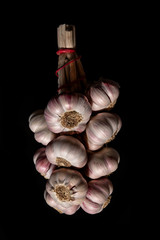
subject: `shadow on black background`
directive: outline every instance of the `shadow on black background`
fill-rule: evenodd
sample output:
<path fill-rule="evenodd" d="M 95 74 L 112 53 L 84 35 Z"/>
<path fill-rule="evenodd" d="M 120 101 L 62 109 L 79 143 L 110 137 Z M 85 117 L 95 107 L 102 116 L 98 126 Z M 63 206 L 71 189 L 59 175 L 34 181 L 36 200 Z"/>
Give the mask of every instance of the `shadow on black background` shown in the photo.
<path fill-rule="evenodd" d="M 132 83 L 135 80 L 134 71 L 137 67 L 134 59 L 136 48 L 136 41 L 135 22 L 130 15 L 130 12 L 123 14 L 114 20 L 114 15 L 110 18 L 100 14 L 96 16 L 96 11 L 90 16 L 80 17 L 82 18 L 65 15 L 57 17 L 51 15 L 46 17 L 42 15 L 23 15 L 23 11 L 16 19 L 16 15 L 9 22 L 7 45 L 7 66 L 6 73 L 2 90 L 2 101 L 3 126 L 1 130 L 2 134 L 2 147 L 5 164 L 5 171 L 6 175 L 3 178 L 2 210 L 5 209 L 4 212 L 2 228 L 6 236 L 14 236 L 18 239 L 23 239 L 21 234 L 27 237 L 31 235 L 37 237 L 54 236 L 55 229 L 62 235 L 68 230 L 72 231 L 77 230 L 82 235 L 82 227 L 92 229 L 92 233 L 97 233 L 97 229 L 101 229 L 105 232 L 109 227 L 125 225 L 129 226 L 131 222 L 131 214 L 132 210 L 131 197 L 131 185 L 132 171 L 131 167 L 133 163 L 132 148 L 132 97 L 133 92 Z M 49 99 L 56 93 L 57 83 L 57 79 L 55 75 L 55 71 L 57 67 L 57 36 L 56 31 L 58 26 L 63 23 L 75 24 L 76 28 L 77 44 L 77 53 L 82 56 L 81 60 L 89 82 L 95 80 L 102 76 L 117 81 L 120 85 L 120 96 L 116 105 L 112 112 L 119 114 L 122 119 L 123 126 L 115 139 L 108 145 L 115 148 L 120 153 L 121 161 L 118 170 L 109 177 L 113 183 L 114 189 L 111 202 L 105 210 L 99 214 L 94 215 L 90 215 L 81 210 L 72 216 L 62 215 L 51 209 L 44 201 L 43 196 L 46 181 L 36 172 L 32 159 L 34 153 L 41 145 L 34 140 L 33 134 L 28 127 L 28 117 L 35 110 L 40 109 L 45 107 Z"/>

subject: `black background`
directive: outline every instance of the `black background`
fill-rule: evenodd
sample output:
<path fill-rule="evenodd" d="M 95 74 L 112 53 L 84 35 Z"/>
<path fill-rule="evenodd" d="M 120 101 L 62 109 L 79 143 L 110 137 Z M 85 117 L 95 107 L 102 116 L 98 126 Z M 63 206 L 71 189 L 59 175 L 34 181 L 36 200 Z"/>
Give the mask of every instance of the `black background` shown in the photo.
<path fill-rule="evenodd" d="M 134 135 L 133 115 L 132 113 L 134 108 L 133 95 L 135 90 L 134 81 L 138 77 L 139 61 L 140 55 L 136 56 L 140 46 L 140 35 L 143 29 L 137 19 L 139 14 L 138 10 L 128 6 L 126 11 L 122 6 L 121 10 L 113 8 L 109 8 L 105 5 L 86 9 L 85 5 L 81 8 L 76 7 L 48 6 L 46 11 L 42 6 L 37 5 L 33 10 L 31 6 L 21 8 L 21 10 L 12 11 L 12 7 L 8 13 L 7 11 L 4 27 L 4 42 L 3 49 L 5 53 L 4 62 L 5 63 L 3 85 L 1 89 L 2 119 L 1 129 L 2 143 L 2 161 L 5 165 L 2 169 L 2 203 L 3 217 L 2 230 L 6 238 L 13 235 L 17 239 L 23 239 L 22 235 L 29 237 L 36 237 L 40 239 L 46 237 L 53 238 L 56 230 L 62 236 L 67 233 L 77 231 L 79 235 L 88 229 L 89 234 L 103 233 L 115 226 L 129 226 L 132 219 L 132 212 L 133 206 L 131 200 L 131 186 L 133 172 L 132 167 L 134 161 L 133 146 L 132 146 Z M 63 23 L 76 25 L 77 53 L 82 56 L 81 60 L 88 79 L 89 81 L 96 80 L 102 76 L 117 81 L 120 85 L 120 96 L 116 105 L 112 111 L 120 115 L 123 125 L 115 140 L 108 145 L 115 148 L 120 153 L 121 159 L 118 170 L 110 176 L 114 189 L 111 202 L 105 210 L 98 214 L 94 215 L 89 215 L 80 209 L 77 213 L 72 216 L 62 215 L 51 209 L 45 202 L 43 196 L 46 181 L 36 172 L 32 158 L 34 153 L 41 145 L 34 140 L 33 134 L 28 127 L 28 117 L 35 110 L 40 109 L 45 107 L 49 99 L 56 93 L 57 81 L 55 74 L 57 67 L 57 27 Z"/>

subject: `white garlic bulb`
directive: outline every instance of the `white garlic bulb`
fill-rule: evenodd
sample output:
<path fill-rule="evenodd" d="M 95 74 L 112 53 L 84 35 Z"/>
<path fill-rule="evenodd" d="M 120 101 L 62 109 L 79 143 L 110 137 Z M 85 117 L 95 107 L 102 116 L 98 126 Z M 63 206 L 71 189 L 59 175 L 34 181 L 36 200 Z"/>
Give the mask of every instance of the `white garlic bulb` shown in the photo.
<path fill-rule="evenodd" d="M 109 147 L 105 147 L 100 150 L 96 152 L 93 152 L 89 154 L 89 159 L 86 166 L 85 172 L 87 176 L 93 179 L 96 179 L 110 174 L 116 170 L 120 161 L 120 156 L 118 152 L 114 149 Z"/>
<path fill-rule="evenodd" d="M 106 112 L 101 112 L 103 113 L 99 113 L 92 118 L 89 122 L 86 128 L 86 132 L 88 148 L 93 151 L 98 149 L 104 145 L 105 143 L 109 142 L 114 139 L 115 136 L 119 131 L 121 127 L 122 123 L 120 117 L 116 114 L 114 114 Z"/>
<path fill-rule="evenodd" d="M 100 212 L 107 206 L 110 201 L 110 196 L 113 190 L 113 186 L 111 182 L 107 177 L 103 177 L 103 178 L 92 180 L 88 183 L 88 189 L 85 200 L 81 203 L 81 208 L 86 212 L 90 214 L 95 214 Z"/>
<path fill-rule="evenodd" d="M 70 207 L 66 208 L 62 206 L 57 204 L 54 200 L 48 193 L 45 189 L 44 196 L 45 199 L 47 204 L 51 207 L 58 211 L 60 213 L 64 213 L 68 215 L 71 215 L 75 213 L 80 207 L 80 205 L 73 205 Z"/>
<path fill-rule="evenodd" d="M 68 208 L 74 205 L 78 205 L 82 203 L 85 198 L 87 192 L 88 186 L 86 181 L 83 177 L 78 171 L 66 168 L 61 168 L 59 169 L 54 171 L 51 176 L 46 185 L 46 190 L 48 193 L 53 199 L 55 203 L 59 206 L 59 205 L 65 208 Z"/>
<path fill-rule="evenodd" d="M 48 128 L 44 117 L 44 111 L 42 110 L 37 110 L 30 115 L 29 120 L 29 126 L 32 132 L 34 132 L 34 137 L 36 141 L 43 144 L 44 145 L 46 145 L 52 140 L 56 137 L 56 134 L 52 133 Z"/>
<path fill-rule="evenodd" d="M 46 154 L 48 159 L 51 163 L 59 166 L 68 167 L 73 166 L 78 168 L 82 168 L 87 162 L 87 154 L 84 145 L 77 139 L 75 137 L 62 135 L 58 137 L 49 143 L 46 148 Z"/>
<path fill-rule="evenodd" d="M 89 120 L 92 112 L 91 107 L 89 103 L 87 98 L 83 95 L 78 93 L 73 93 L 75 94 L 62 94 L 52 98 L 49 102 L 45 110 L 45 117 L 48 127 L 51 131 L 55 133 L 66 132 L 74 131 L 79 133 L 84 131 L 86 127 L 86 124 Z"/>
<path fill-rule="evenodd" d="M 33 161 L 35 165 L 37 171 L 43 176 L 47 179 L 49 179 L 52 173 L 56 168 L 56 166 L 55 165 L 50 163 L 47 158 L 45 153 L 45 149 L 44 147 L 39 149 L 35 152 L 35 153 L 33 157 Z"/>
<path fill-rule="evenodd" d="M 119 95 L 119 87 L 118 83 L 108 79 L 105 79 L 101 78 L 100 80 L 95 83 L 93 83 L 89 89 L 88 93 L 91 105 L 93 111 L 98 111 L 104 109 L 109 109 L 113 108 L 116 102 Z"/>

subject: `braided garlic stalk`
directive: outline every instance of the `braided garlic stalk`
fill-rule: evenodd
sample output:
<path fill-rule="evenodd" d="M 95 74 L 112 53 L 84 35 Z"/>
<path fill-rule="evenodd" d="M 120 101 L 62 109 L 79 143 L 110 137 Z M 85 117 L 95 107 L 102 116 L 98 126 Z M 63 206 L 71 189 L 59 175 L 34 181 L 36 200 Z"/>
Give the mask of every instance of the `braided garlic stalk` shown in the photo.
<path fill-rule="evenodd" d="M 47 204 L 59 212 L 70 215 L 74 214 L 80 208 L 90 214 L 95 214 L 100 212 L 107 206 L 110 201 L 113 190 L 113 186 L 108 176 L 117 169 L 120 161 L 120 155 L 116 150 L 107 146 L 110 141 L 114 139 L 117 134 L 120 130 L 122 125 L 121 119 L 117 114 L 108 112 L 115 104 L 119 95 L 119 86 L 116 82 L 106 79 L 101 79 L 89 85 L 87 82 L 85 73 L 80 58 L 76 53 L 75 26 L 64 24 L 59 26 L 57 30 L 58 36 L 58 68 L 56 72 L 58 79 L 58 86 L 57 95 L 52 97 L 49 101 L 44 110 L 37 111 L 32 114 L 29 119 L 29 127 L 34 132 L 34 136 L 37 141 L 45 146 L 38 149 L 35 153 L 33 159 L 36 170 L 48 180 L 46 184 L 44 195 Z"/>

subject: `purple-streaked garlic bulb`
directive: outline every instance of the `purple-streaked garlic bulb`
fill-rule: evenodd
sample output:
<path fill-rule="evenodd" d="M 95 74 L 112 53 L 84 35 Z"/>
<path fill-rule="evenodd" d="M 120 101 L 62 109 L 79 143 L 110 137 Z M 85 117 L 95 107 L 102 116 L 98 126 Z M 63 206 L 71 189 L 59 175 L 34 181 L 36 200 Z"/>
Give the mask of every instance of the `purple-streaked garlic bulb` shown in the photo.
<path fill-rule="evenodd" d="M 58 137 L 49 143 L 46 148 L 46 155 L 50 163 L 51 163 L 58 166 L 69 167 L 73 166 L 78 168 L 82 168 L 87 162 L 87 154 L 84 145 L 77 139 L 75 137 L 62 135 Z"/>
<path fill-rule="evenodd" d="M 110 196 L 113 190 L 113 186 L 111 182 L 107 177 L 103 177 L 103 178 L 92 180 L 88 183 L 88 189 L 85 200 L 81 203 L 81 208 L 86 212 L 90 214 L 95 214 L 100 212 L 109 204 L 111 196 L 110 198 Z"/>
<path fill-rule="evenodd" d="M 36 141 L 43 144 L 44 145 L 46 145 L 52 140 L 56 137 L 56 134 L 55 134 L 48 129 L 44 116 L 44 111 L 42 110 L 37 110 L 30 115 L 29 120 L 29 126 L 32 132 L 34 132 L 34 137 Z"/>
<path fill-rule="evenodd" d="M 88 145 L 89 150 L 93 150 L 91 151 L 97 150 L 101 147 L 106 143 L 109 142 L 114 139 L 115 136 L 119 131 L 121 127 L 122 123 L 120 117 L 116 114 L 115 114 L 104 112 L 100 113 L 99 113 L 92 118 L 89 122 L 86 128 L 87 143 Z"/>
<path fill-rule="evenodd" d="M 114 149 L 109 147 L 105 147 L 100 150 L 99 151 L 90 153 L 88 159 L 89 157 L 89 159 L 86 166 L 85 172 L 88 177 L 92 179 L 96 179 L 101 177 L 106 176 L 110 174 L 116 170 L 120 161 L 120 156 L 118 152 Z"/>
<path fill-rule="evenodd" d="M 86 123 L 89 121 L 92 111 L 90 104 L 85 96 L 81 94 L 77 93 L 72 93 L 74 94 L 62 94 L 52 98 L 49 102 L 45 110 L 45 117 L 48 127 L 51 131 L 55 133 L 66 132 L 70 132 L 74 131 L 78 133 L 80 133 L 84 131 L 86 127 Z"/>
<path fill-rule="evenodd" d="M 71 215 L 75 213 L 80 207 L 80 205 L 73 205 L 70 207 L 66 208 L 62 206 L 57 204 L 54 199 L 49 195 L 51 194 L 47 194 L 49 193 L 45 190 L 44 195 L 45 200 L 48 205 L 56 210 L 60 213 L 64 213 L 68 215 Z"/>
<path fill-rule="evenodd" d="M 50 163 L 47 158 L 45 152 L 45 148 L 43 147 L 39 149 L 35 152 L 35 153 L 33 157 L 33 161 L 35 165 L 36 170 L 43 176 L 47 179 L 49 179 L 52 173 L 56 168 L 58 166 L 54 166 L 56 165 Z"/>
<path fill-rule="evenodd" d="M 80 205 L 84 200 L 87 192 L 88 186 L 86 181 L 81 174 L 81 173 L 76 170 L 74 170 L 66 168 L 61 168 L 59 169 L 54 171 L 51 176 L 46 185 L 46 190 L 47 192 L 53 199 L 57 206 L 61 206 L 65 208 L 69 208 L 73 206 L 74 205 Z"/>
<path fill-rule="evenodd" d="M 104 109 L 109 109 L 113 108 L 116 102 L 119 95 L 119 87 L 118 83 L 108 79 L 101 79 L 95 83 L 93 83 L 89 89 L 88 94 L 90 100 L 91 106 L 93 111 L 98 111 Z"/>

